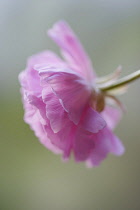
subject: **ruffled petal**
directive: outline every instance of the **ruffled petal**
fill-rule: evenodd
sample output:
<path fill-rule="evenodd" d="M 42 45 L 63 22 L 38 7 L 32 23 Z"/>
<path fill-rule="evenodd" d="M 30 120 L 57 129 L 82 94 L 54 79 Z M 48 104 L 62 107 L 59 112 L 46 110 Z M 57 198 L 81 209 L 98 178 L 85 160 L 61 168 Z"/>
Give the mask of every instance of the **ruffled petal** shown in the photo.
<path fill-rule="evenodd" d="M 37 109 L 39 113 L 38 117 L 41 123 L 45 125 L 46 123 L 47 125 L 47 120 L 45 110 L 45 105 L 42 100 L 41 98 L 37 98 L 36 96 L 32 95 L 29 94 L 25 92 L 25 99 L 27 102 L 28 103 L 32 105 L 33 107 Z"/>
<path fill-rule="evenodd" d="M 61 71 L 61 72 L 56 69 L 55 71 L 43 71 L 39 73 L 41 77 L 41 83 L 43 87 L 45 87 L 49 84 L 51 87 L 53 91 L 59 99 L 60 102 L 64 109 L 68 114 L 69 115 L 69 119 L 73 121 L 76 125 L 79 123 L 82 113 L 87 103 L 90 96 L 91 92 L 90 88 L 80 76 L 74 73 L 70 73 L 72 72 L 67 70 L 65 71 Z"/>
<path fill-rule="evenodd" d="M 50 51 L 45 51 L 43 52 L 42 52 L 32 56 L 28 59 L 27 66 L 25 70 L 26 71 L 21 72 L 19 76 L 19 80 L 23 88 L 32 94 L 37 96 L 37 97 L 41 96 L 42 87 L 40 85 L 40 78 L 37 71 L 34 68 L 34 66 L 39 65 L 43 65 L 47 63 L 47 65 L 51 65 L 55 63 L 55 65 L 60 66 L 64 66 L 64 62 L 54 53 Z"/>
<path fill-rule="evenodd" d="M 25 113 L 24 118 L 25 122 L 29 124 L 31 129 L 35 132 L 35 134 L 43 145 L 55 153 L 58 154 L 62 153 L 62 150 L 61 150 L 53 144 L 52 143 L 48 137 L 48 135 L 46 133 L 44 128 L 49 126 L 45 125 L 49 123 L 45 123 L 44 122 L 44 120 L 42 116 L 43 113 L 41 113 L 45 107 L 46 106 L 42 107 L 42 111 L 41 110 L 38 106 L 38 108 L 32 104 L 27 100 L 23 100 L 25 111 Z M 46 122 L 46 119 L 45 121 Z"/>
<path fill-rule="evenodd" d="M 48 31 L 48 35 L 55 41 L 62 50 L 62 53 L 67 61 L 69 62 L 70 66 L 74 68 L 77 71 L 81 73 L 83 77 L 87 79 L 89 81 L 93 81 L 93 80 L 96 76 L 92 68 L 91 63 L 87 55 L 80 42 L 72 30 L 67 23 L 63 21 L 59 21 L 59 22 L 55 24 L 53 28 Z"/>

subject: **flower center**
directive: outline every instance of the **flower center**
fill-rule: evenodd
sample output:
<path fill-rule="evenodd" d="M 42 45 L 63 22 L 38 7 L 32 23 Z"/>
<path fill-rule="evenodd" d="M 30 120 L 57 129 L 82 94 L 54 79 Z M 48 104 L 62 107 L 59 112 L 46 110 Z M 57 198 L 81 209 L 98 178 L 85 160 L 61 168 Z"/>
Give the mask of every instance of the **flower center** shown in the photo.
<path fill-rule="evenodd" d="M 103 92 L 102 93 L 99 89 L 97 90 L 95 92 L 95 90 L 92 92 L 91 97 L 91 107 L 96 110 L 96 111 L 101 112 L 104 110 L 105 106 L 105 96 Z"/>

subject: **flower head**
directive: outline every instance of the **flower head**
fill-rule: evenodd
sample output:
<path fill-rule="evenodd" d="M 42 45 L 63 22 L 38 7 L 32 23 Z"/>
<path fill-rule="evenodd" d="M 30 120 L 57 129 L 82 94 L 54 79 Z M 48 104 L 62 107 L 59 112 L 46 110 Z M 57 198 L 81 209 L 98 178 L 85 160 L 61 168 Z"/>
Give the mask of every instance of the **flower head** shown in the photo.
<path fill-rule="evenodd" d="M 64 59 L 62 59 L 50 51 L 46 51 L 29 58 L 26 69 L 20 74 L 19 79 L 22 87 L 21 90 L 25 112 L 24 118 L 26 123 L 28 123 L 42 144 L 55 153 L 61 153 L 65 160 L 69 158 L 72 151 L 77 162 L 84 161 L 86 162 L 88 166 L 97 166 L 107 155 L 109 153 L 116 155 L 122 155 L 124 151 L 124 147 L 118 138 L 112 131 L 121 118 L 121 103 L 116 99 L 115 95 L 116 93 L 125 91 L 126 87 L 125 85 L 111 87 L 116 83 L 120 72 L 120 68 L 113 74 L 103 78 L 98 78 L 92 67 L 91 62 L 80 42 L 67 23 L 60 21 L 54 25 L 54 27 L 48 31 L 48 34 L 60 48 L 62 54 Z"/>

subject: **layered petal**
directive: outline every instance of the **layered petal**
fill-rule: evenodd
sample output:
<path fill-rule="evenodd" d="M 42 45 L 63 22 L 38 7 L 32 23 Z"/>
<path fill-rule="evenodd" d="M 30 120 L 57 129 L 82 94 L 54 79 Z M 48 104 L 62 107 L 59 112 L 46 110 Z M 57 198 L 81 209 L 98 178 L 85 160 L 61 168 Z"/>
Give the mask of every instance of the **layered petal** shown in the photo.
<path fill-rule="evenodd" d="M 50 85 L 53 91 L 59 99 L 60 102 L 64 109 L 68 114 L 69 115 L 69 119 L 73 121 L 76 125 L 79 123 L 81 116 L 85 107 L 88 102 L 91 92 L 90 86 L 77 74 L 71 71 L 65 70 L 67 71 L 59 71 L 59 69 L 54 69 L 56 70 L 46 71 L 42 71 L 39 73 L 41 78 L 41 83 L 43 87 L 43 88 L 49 85 Z"/>
<path fill-rule="evenodd" d="M 45 110 L 45 105 L 41 99 L 42 98 L 37 98 L 36 96 L 32 95 L 29 94 L 25 92 L 25 98 L 24 98 L 26 102 L 27 103 L 31 105 L 32 105 L 32 109 L 36 109 L 34 110 L 38 111 L 38 120 L 44 125 L 48 124 L 47 123 L 47 120 Z"/>
<path fill-rule="evenodd" d="M 75 160 L 79 162 L 79 161 L 83 161 L 87 160 L 92 153 L 94 149 L 95 145 L 94 139 L 92 137 L 93 133 L 97 133 L 101 131 L 106 125 L 106 123 L 102 117 L 95 111 L 91 108 L 92 107 L 87 106 L 84 111 L 82 118 L 77 128 L 76 127 L 75 137 L 73 143 L 73 148 L 74 152 Z"/>
<path fill-rule="evenodd" d="M 53 144 L 52 143 L 49 138 L 45 130 L 45 128 L 46 126 L 49 127 L 45 124 L 49 124 L 48 123 L 44 123 L 44 119 L 45 115 L 42 116 L 42 112 L 43 114 L 45 107 L 45 103 L 44 106 L 40 107 L 32 104 L 32 101 L 30 104 L 29 100 L 27 100 L 23 99 L 23 101 L 25 112 L 24 118 L 25 122 L 29 124 L 31 129 L 33 130 L 35 134 L 38 138 L 42 144 L 50 150 L 57 154 L 63 153 L 62 152 L 62 150 L 61 150 Z M 47 119 L 45 119 L 45 122 L 46 122 Z"/>
<path fill-rule="evenodd" d="M 45 126 L 45 130 L 52 144 L 61 151 L 62 151 L 64 161 L 65 160 L 67 160 L 70 156 L 70 155 L 72 148 L 72 141 L 73 135 L 72 128 L 72 124 L 68 119 L 65 125 L 59 132 L 55 133 L 53 131 L 49 126 Z"/>
<path fill-rule="evenodd" d="M 19 76 L 19 80 L 21 84 L 24 89 L 32 94 L 36 95 L 37 97 L 41 95 L 42 87 L 40 85 L 40 78 L 37 71 L 34 70 L 34 67 L 37 65 L 43 65 L 47 63 L 47 65 L 51 65 L 55 63 L 55 65 L 59 66 L 63 66 L 65 65 L 63 61 L 56 55 L 53 52 L 49 51 L 46 51 L 42 52 L 32 56 L 28 59 L 27 66 L 25 70 L 26 71 L 21 72 Z"/>
<path fill-rule="evenodd" d="M 56 23 L 53 28 L 48 31 L 48 35 L 56 42 L 61 49 L 64 56 L 64 57 L 70 65 L 72 67 L 77 71 L 86 79 L 89 81 L 93 81 L 96 76 L 95 75 L 92 68 L 91 63 L 87 55 L 80 42 L 74 33 L 65 21 L 61 21 L 57 23 Z"/>
<path fill-rule="evenodd" d="M 46 105 L 46 115 L 50 122 L 51 129 L 52 129 L 54 133 L 56 133 L 60 131 L 61 129 L 65 127 L 67 121 L 69 120 L 68 117 L 67 113 L 62 106 L 60 102 L 58 97 L 56 96 L 52 90 L 52 89 L 49 84 L 43 88 L 42 94 L 42 98 L 44 102 Z"/>

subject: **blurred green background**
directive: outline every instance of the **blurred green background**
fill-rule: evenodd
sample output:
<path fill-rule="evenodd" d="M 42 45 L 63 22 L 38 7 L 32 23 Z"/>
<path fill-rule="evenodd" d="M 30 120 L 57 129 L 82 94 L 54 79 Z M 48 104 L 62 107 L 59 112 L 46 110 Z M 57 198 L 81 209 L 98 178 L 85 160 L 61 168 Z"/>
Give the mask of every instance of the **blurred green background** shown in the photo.
<path fill-rule="evenodd" d="M 46 30 L 51 27 L 54 22 L 61 19 L 68 21 L 71 26 L 80 38 L 83 44 L 91 58 L 98 75 L 102 76 L 113 71 L 120 63 L 123 67 L 123 71 L 122 75 L 126 75 L 131 72 L 140 68 L 140 0 L 134 0 L 63 0 L 0 0 L 0 81 L 0 102 L 1 106 L 0 111 L 1 116 L 0 149 L 0 210 L 7 210 L 109 210 L 140 209 L 140 125 L 140 96 L 139 98 L 140 85 L 138 81 L 132 84 L 127 94 L 120 98 L 126 105 L 128 111 L 115 131 L 117 135 L 121 138 L 126 148 L 126 152 L 123 156 L 118 158 L 111 155 L 97 168 L 87 169 L 83 163 L 77 164 L 72 160 L 67 163 L 61 162 L 61 157 L 53 154 L 40 144 L 37 139 L 27 125 L 23 122 L 23 110 L 19 90 L 18 75 L 21 70 L 25 68 L 27 58 L 33 54 L 48 48 L 58 52 L 58 48 L 53 43 L 46 35 Z"/>

